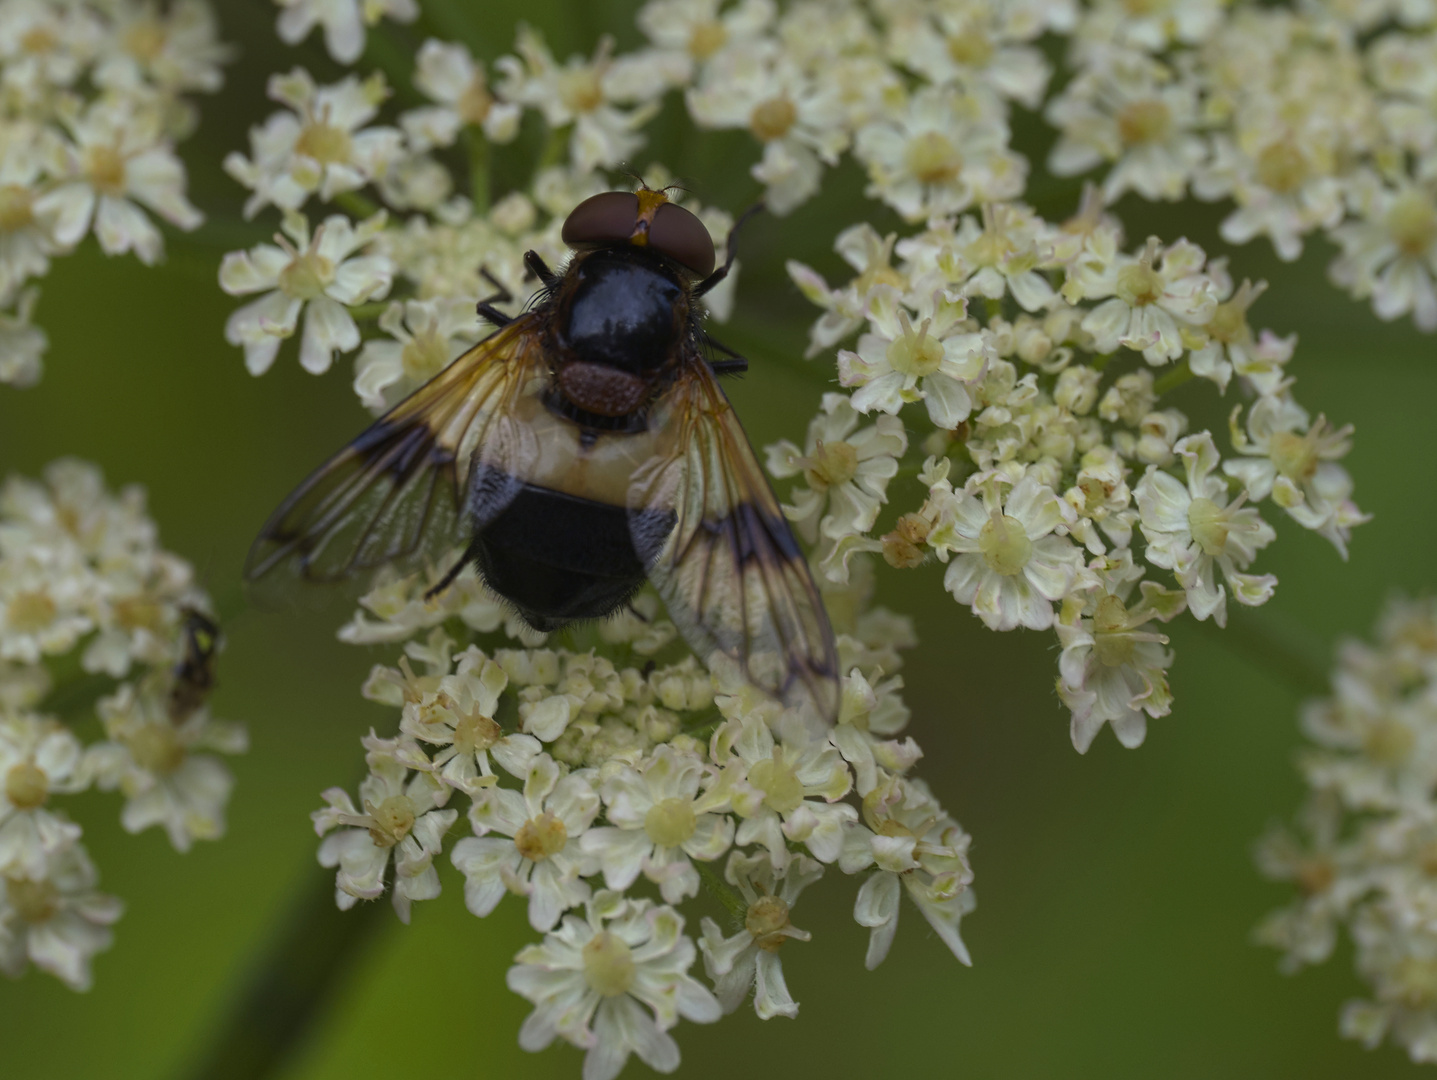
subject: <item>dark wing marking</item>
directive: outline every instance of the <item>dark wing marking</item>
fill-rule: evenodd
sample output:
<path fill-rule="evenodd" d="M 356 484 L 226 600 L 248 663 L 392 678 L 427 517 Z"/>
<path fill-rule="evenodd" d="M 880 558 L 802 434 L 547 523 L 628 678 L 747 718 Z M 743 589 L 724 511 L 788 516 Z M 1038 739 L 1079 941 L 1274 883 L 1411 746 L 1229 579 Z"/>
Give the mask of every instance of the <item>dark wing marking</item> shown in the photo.
<path fill-rule="evenodd" d="M 695 363 L 667 396 L 664 407 L 672 412 L 654 419 L 666 429 L 657 455 L 635 471 L 630 494 L 631 533 L 637 550 L 672 619 L 692 648 L 706 661 L 715 649 L 736 661 L 751 682 L 790 705 L 811 704 L 825 723 L 836 723 L 839 701 L 839 671 L 834 635 L 805 560 L 732 407 L 705 364 Z M 672 511 L 673 529 L 653 528 L 657 521 L 667 526 L 670 516 L 658 517 L 653 510 Z"/>
<path fill-rule="evenodd" d="M 546 371 L 533 317 L 525 315 L 475 346 L 376 422 L 310 476 L 277 509 L 253 543 L 244 573 L 251 583 L 284 566 L 294 577 L 307 582 L 338 582 L 387 563 L 412 561 L 450 549 L 503 510 L 522 485 L 514 478 L 533 451 L 532 439 L 512 417 L 516 401 L 544 385 L 537 376 Z M 279 590 L 288 584 L 287 574 L 274 574 Z"/>

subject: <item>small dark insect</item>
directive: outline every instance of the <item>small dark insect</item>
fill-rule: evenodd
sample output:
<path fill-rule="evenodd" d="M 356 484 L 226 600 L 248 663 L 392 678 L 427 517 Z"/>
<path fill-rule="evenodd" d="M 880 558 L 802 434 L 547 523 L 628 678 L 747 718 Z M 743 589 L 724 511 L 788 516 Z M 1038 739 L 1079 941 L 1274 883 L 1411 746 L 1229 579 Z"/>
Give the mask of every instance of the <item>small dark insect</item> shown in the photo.
<path fill-rule="evenodd" d="M 675 625 L 701 659 L 720 651 L 739 663 L 751 681 L 790 704 L 810 703 L 830 723 L 838 709 L 837 655 L 831 627 L 805 561 L 716 374 L 745 371 L 748 361 L 706 338 L 700 298 L 726 277 L 736 252 L 731 232 L 721 268 L 703 223 L 659 191 L 597 194 L 572 210 L 561 234 L 576 254 L 556 273 L 532 250 L 524 260 L 543 286 L 526 312 L 512 319 L 491 306 L 513 299 L 503 290 L 477 307 L 498 329 L 376 422 L 299 486 L 271 516 L 248 555 L 246 578 L 336 582 L 398 559 L 410 564 L 463 544 L 463 553 L 429 594 L 441 592 L 468 564 L 532 626 L 541 632 L 615 613 L 647 579 L 657 588 Z M 706 359 L 706 346 L 724 357 Z"/>
<path fill-rule="evenodd" d="M 169 695 L 167 709 L 171 721 L 177 724 L 185 720 L 202 704 L 215 685 L 215 662 L 219 644 L 219 625 L 211 618 L 193 607 L 184 607 L 182 613 L 184 618 L 182 629 L 184 650 L 182 658 L 173 670 L 174 681 Z"/>

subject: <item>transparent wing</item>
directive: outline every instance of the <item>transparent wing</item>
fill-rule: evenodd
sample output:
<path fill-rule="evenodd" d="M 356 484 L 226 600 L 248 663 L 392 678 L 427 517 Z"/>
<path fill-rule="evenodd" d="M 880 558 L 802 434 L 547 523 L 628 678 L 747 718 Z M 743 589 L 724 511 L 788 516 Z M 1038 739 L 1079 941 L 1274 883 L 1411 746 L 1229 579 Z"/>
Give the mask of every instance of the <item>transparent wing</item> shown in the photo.
<path fill-rule="evenodd" d="M 526 460 L 534 454 L 533 438 L 513 416 L 520 400 L 542 390 L 545 367 L 532 319 L 525 317 L 491 335 L 390 411 L 306 479 L 275 511 L 253 544 L 245 565 L 245 578 L 252 583 L 264 579 L 266 597 L 280 599 L 293 581 L 325 583 L 341 581 L 391 562 L 411 563 L 456 546 L 504 509 L 520 489 Z"/>
<path fill-rule="evenodd" d="M 654 418 L 666 433 L 658 453 L 634 472 L 629 501 L 631 530 L 635 545 L 676 626 L 703 660 L 716 650 L 735 660 L 751 682 L 790 705 L 810 704 L 825 722 L 836 723 L 839 700 L 838 658 L 832 628 L 806 562 L 733 409 L 706 364 L 696 364 L 667 397 L 668 416 Z"/>

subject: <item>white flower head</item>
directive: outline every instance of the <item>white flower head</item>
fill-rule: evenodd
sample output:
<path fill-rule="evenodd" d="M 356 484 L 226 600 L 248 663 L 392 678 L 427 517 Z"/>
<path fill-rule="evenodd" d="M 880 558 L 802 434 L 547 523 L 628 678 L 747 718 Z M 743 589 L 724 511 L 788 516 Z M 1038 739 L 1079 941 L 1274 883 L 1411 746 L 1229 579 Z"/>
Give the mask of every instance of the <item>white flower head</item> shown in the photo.
<path fill-rule="evenodd" d="M 494 763 L 511 775 L 523 779 L 542 748 L 538 738 L 518 732 L 505 733 L 494 717 L 500 697 L 509 680 L 502 668 L 474 645 L 458 655 L 455 672 L 441 676 L 433 690 L 410 696 L 404 703 L 401 731 L 416 741 L 437 747 L 432 757 L 417 755 L 413 767 L 431 770 L 441 779 L 457 789 L 472 792 L 495 782 Z M 410 680 L 412 684 L 428 680 Z"/>
<path fill-rule="evenodd" d="M 39 381 L 42 370 L 42 358 L 48 347 L 48 336 L 42 328 L 33 324 L 31 318 L 39 293 L 33 288 L 21 292 L 13 312 L 0 311 L 0 383 L 22 388 L 32 386 Z"/>
<path fill-rule="evenodd" d="M 11 871 L 0 874 L 0 970 L 13 978 L 21 975 L 30 963 L 60 979 L 73 990 L 88 990 L 92 980 L 90 967 L 93 955 L 110 947 L 113 937 L 110 927 L 120 916 L 124 907 L 118 899 L 96 892 L 98 875 L 84 848 L 75 843 L 57 855 L 37 878 Z"/>
<path fill-rule="evenodd" d="M 475 315 L 472 300 L 453 298 L 392 302 L 379 320 L 379 327 L 391 336 L 387 339 L 376 338 L 366 342 L 356 359 L 354 388 L 362 403 L 374 413 L 386 411 L 442 370 L 477 341 L 483 331 Z"/>
<path fill-rule="evenodd" d="M 756 842 L 765 848 L 776 870 L 785 866 L 791 857 L 788 842 L 801 843 L 819 862 L 830 863 L 839 856 L 844 826 L 857 818 L 855 810 L 841 800 L 852 787 L 852 776 L 838 749 L 825 741 L 814 740 L 793 744 L 778 742 L 760 711 L 727 721 L 713 735 L 710 757 L 722 770 L 720 784 L 713 795 L 726 794 L 741 820 L 733 841 L 740 846 Z"/>
<path fill-rule="evenodd" d="M 1117 256 L 1101 276 L 1089 279 L 1083 291 L 1088 298 L 1111 297 L 1089 312 L 1082 321 L 1082 329 L 1093 336 L 1093 348 L 1099 352 L 1113 352 L 1119 344 L 1142 353 L 1147 362 L 1156 366 L 1177 359 L 1188 345 L 1182 333 L 1185 327 L 1202 327 L 1212 319 L 1217 303 L 1215 284 L 1203 271 L 1205 255 L 1202 249 L 1182 239 L 1163 250 L 1157 237 L 1151 237 L 1140 256 Z"/>
<path fill-rule="evenodd" d="M 1259 551 L 1276 537 L 1256 508 L 1246 506 L 1248 491 L 1230 500 L 1226 483 L 1214 474 L 1220 459 L 1210 433 L 1204 432 L 1180 439 L 1172 449 L 1183 461 L 1187 484 L 1152 465 L 1133 490 L 1141 515 L 1141 527 L 1148 544 L 1146 558 L 1151 564 L 1171 569 L 1188 593 L 1189 606 L 1199 621 L 1212 616 L 1219 627 L 1226 624 L 1226 589 L 1215 580 L 1219 569 L 1237 602 L 1255 607 L 1269 600 L 1276 586 L 1276 577 L 1243 573 Z"/>
<path fill-rule="evenodd" d="M 715 997 L 688 973 L 696 956 L 693 941 L 683 934 L 684 919 L 671 908 L 605 891 L 590 900 L 584 916 L 571 914 L 539 944 L 520 950 L 506 980 L 510 988 L 536 1005 L 519 1032 L 520 1046 L 529 1051 L 543 1050 L 558 1036 L 585 1050 L 584 1080 L 614 1080 L 632 1052 L 656 1071 L 673 1072 L 679 1064 L 679 1049 L 668 1032 L 682 1018 L 702 1024 L 717 1021 L 723 1013 Z"/>
<path fill-rule="evenodd" d="M 907 449 L 907 437 L 898 418 L 880 414 L 875 424 L 859 430 L 860 417 L 845 394 L 827 393 L 823 398 L 820 412 L 810 423 L 804 451 L 785 440 L 768 448 L 768 470 L 776 479 L 802 475 L 806 486 L 794 489 L 784 512 L 811 544 L 820 532 L 830 540 L 853 533 L 867 533 L 875 523 L 882 505 L 887 501 L 886 487 L 898 470 L 898 462 Z"/>
<path fill-rule="evenodd" d="M 465 898 L 470 911 L 481 917 L 490 913 L 507 891 L 529 898 L 529 921 L 536 930 L 551 931 L 565 911 L 587 901 L 591 889 L 582 879 L 593 871 L 592 858 L 584 853 L 580 841 L 600 810 L 600 798 L 591 785 L 592 772 L 585 770 L 570 773 L 546 754 L 538 754 L 531 763 L 522 793 L 508 788 L 490 787 L 480 790 L 470 811 L 470 821 L 478 835 L 458 841 L 451 854 L 452 862 L 466 877 Z"/>
<path fill-rule="evenodd" d="M 726 938 L 715 922 L 705 917 L 702 923 L 703 936 L 699 944 L 708 977 L 714 982 L 716 995 L 726 1014 L 737 1010 L 752 989 L 756 1014 L 764 1020 L 777 1016 L 796 1017 L 799 1007 L 788 992 L 780 958 L 780 948 L 787 940 L 808 941 L 812 935 L 791 925 L 790 911 L 802 890 L 822 877 L 824 867 L 803 855 L 797 856 L 779 873 L 768 858 L 735 851 L 729 856 L 725 878 L 738 889 L 746 907 L 742 927 Z"/>
<path fill-rule="evenodd" d="M 1146 736 L 1146 718 L 1166 716 L 1171 710 L 1172 697 L 1166 674 L 1173 660 L 1165 635 L 1144 628 L 1153 618 L 1166 622 L 1179 615 L 1186 605 L 1186 595 L 1143 580 L 1143 568 L 1135 564 L 1127 548 L 1112 557 L 1093 560 L 1093 587 L 1069 600 L 1055 626 L 1061 647 L 1058 693 L 1072 713 L 1071 736 L 1075 749 L 1084 754 L 1105 722 L 1111 725 L 1120 743 L 1129 748 L 1140 746 Z M 1141 589 L 1141 597 L 1131 604 L 1134 585 Z"/>
<path fill-rule="evenodd" d="M 313 193 L 325 201 L 383 179 L 404 153 L 402 132 L 389 126 L 367 126 L 390 92 L 381 74 L 361 82 L 352 75 L 331 86 L 318 86 L 309 73 L 300 67 L 286 75 L 271 76 L 268 96 L 290 107 L 291 111 L 273 113 L 262 127 L 250 130 L 251 158 L 233 152 L 225 159 L 225 171 L 254 193 L 245 204 L 245 217 L 251 217 L 268 204 L 286 211 L 298 211 Z"/>
<path fill-rule="evenodd" d="M 863 798 L 864 824 L 851 827 L 846 834 L 840 866 L 846 873 L 856 873 L 871 867 L 875 870 L 861 885 L 855 907 L 855 920 L 871 929 L 866 965 L 871 971 L 885 959 L 897 930 L 900 893 L 906 891 L 937 935 L 961 963 L 972 964 L 958 931 L 962 916 L 972 910 L 975 903 L 970 886 L 973 876 L 967 857 L 970 838 L 940 806 L 921 781 L 891 777 Z"/>
<path fill-rule="evenodd" d="M 61 183 L 35 201 L 33 211 L 37 219 L 54 221 L 53 234 L 58 243 L 68 248 L 78 243 L 92 226 L 104 253 L 114 255 L 132 251 L 147 266 L 158 262 L 163 253 L 162 234 L 141 208 L 146 208 L 180 229 L 193 230 L 204 217 L 185 197 L 185 169 L 162 131 L 157 110 L 131 107 L 122 100 L 101 98 L 79 113 L 65 118 L 68 138 L 55 143 L 56 159 L 50 168 Z"/>
<path fill-rule="evenodd" d="M 324 838 L 317 855 L 322 866 L 338 869 L 335 894 L 338 907 L 346 911 L 361 899 L 375 899 L 384 893 L 386 872 L 393 866 L 393 904 L 401 920 L 408 923 L 412 901 L 438 897 L 442 887 L 432 859 L 442 851 L 443 836 L 459 816 L 455 809 L 440 809 L 450 790 L 427 772 L 411 773 L 402 756 L 401 740 L 382 740 L 371 733 L 363 739 L 370 773 L 359 787 L 361 805 L 357 808 L 346 791 L 335 787 L 321 794 L 328 806 L 311 814 L 317 834 Z"/>
<path fill-rule="evenodd" d="M 81 791 L 90 784 L 83 765 L 81 744 L 71 731 L 57 721 L 23 713 L 11 714 L 0 711 L 0 872 L 38 880 L 44 877 L 48 863 L 79 839 L 81 828 L 47 807 L 52 795 Z"/>
<path fill-rule="evenodd" d="M 1053 603 L 1064 597 L 1082 568 L 1082 553 L 1067 536 L 1056 532 L 1071 511 L 1049 488 L 1028 472 L 1001 498 L 996 477 L 983 483 L 981 498 L 968 491 L 937 490 L 938 521 L 927 537 L 928 546 L 946 560 L 952 554 L 943 584 L 959 603 L 968 605 L 993 630 L 1009 630 L 1020 626 L 1045 630 L 1053 624 Z"/>
<path fill-rule="evenodd" d="M 249 743 L 244 727 L 212 720 L 201 706 L 178 725 L 169 716 L 167 695 L 160 694 L 155 686 L 125 683 L 112 695 L 100 700 L 97 706 L 109 741 L 87 747 L 87 764 L 101 790 L 119 789 L 127 798 L 120 820 L 127 832 L 136 833 L 157 824 L 163 827 L 176 851 L 187 852 L 194 840 L 217 839 L 225 833 L 225 808 L 235 780 L 221 760 L 205 750 L 226 754 L 244 753 Z"/>
<path fill-rule="evenodd" d="M 282 341 L 294 335 L 302 312 L 305 317 L 300 353 L 301 366 L 315 375 L 325 372 L 332 362 L 335 351 L 350 351 L 360 344 L 359 330 L 346 306 L 384 297 L 392 284 L 393 264 L 386 255 L 359 254 L 385 226 L 382 212 L 355 226 L 344 216 L 330 216 L 311 234 L 307 219 L 297 214 L 287 215 L 274 245 L 260 244 L 248 251 L 227 253 L 220 269 L 220 286 L 232 296 L 264 292 L 265 296 L 235 311 L 226 322 L 226 341 L 244 347 L 246 367 L 254 375 L 264 374 L 272 364 Z"/>
<path fill-rule="evenodd" d="M 948 89 L 929 87 L 913 96 L 902 111 L 884 116 L 857 130 L 853 152 L 866 167 L 871 181 L 867 193 L 884 201 L 910 222 L 955 214 L 974 204 L 1015 198 L 1022 193 L 1026 180 L 1026 160 L 1008 148 L 1009 133 L 1006 122 L 994 115 L 981 98 Z"/>
<path fill-rule="evenodd" d="M 597 860 L 608 888 L 623 892 L 642 874 L 657 885 L 666 903 L 675 904 L 698 893 L 701 881 L 690 860 L 712 861 L 722 856 L 732 844 L 735 823 L 726 813 L 728 798 L 722 793 L 710 794 L 718 775 L 699 755 L 662 744 L 635 767 L 616 762 L 605 773 L 599 787 L 610 826 L 588 830 L 583 837 L 582 850 Z"/>
<path fill-rule="evenodd" d="M 521 109 L 518 104 L 497 99 L 490 90 L 482 63 L 476 60 L 464 44 L 427 39 L 421 47 L 416 59 L 415 85 L 437 105 L 407 111 L 400 121 L 412 147 L 419 150 L 452 145 L 465 127 L 478 128 L 491 143 L 511 142 L 518 133 Z"/>
<path fill-rule="evenodd" d="M 1248 456 L 1224 461 L 1224 471 L 1240 480 L 1253 500 L 1270 498 L 1300 524 L 1329 540 L 1345 559 L 1352 526 L 1370 519 L 1350 500 L 1353 479 L 1338 462 L 1351 448 L 1352 425 L 1334 430 L 1323 415 L 1313 420 L 1293 398 L 1283 394 L 1260 397 L 1249 411 L 1245 428 L 1238 424 L 1241 406 L 1235 408 L 1230 420 L 1233 448 Z"/>
<path fill-rule="evenodd" d="M 992 348 L 981 333 L 972 332 L 966 322 L 966 302 L 940 290 L 920 299 L 912 316 L 892 286 L 878 286 L 870 296 L 869 318 L 873 331 L 860 337 L 857 352 L 843 351 L 838 355 L 840 384 L 857 388 L 851 401 L 860 414 L 876 410 L 896 415 L 904 404 L 922 400 L 935 426 L 951 430 L 963 422 L 973 409 L 969 384 L 982 377 Z"/>
<path fill-rule="evenodd" d="M 412 22 L 419 15 L 419 6 L 416 0 L 274 0 L 281 8 L 276 27 L 279 38 L 289 45 L 299 44 L 316 26 L 321 26 L 326 48 L 332 58 L 342 64 L 351 64 L 359 59 L 365 47 L 367 26 L 373 26 L 386 16 L 402 23 Z"/>

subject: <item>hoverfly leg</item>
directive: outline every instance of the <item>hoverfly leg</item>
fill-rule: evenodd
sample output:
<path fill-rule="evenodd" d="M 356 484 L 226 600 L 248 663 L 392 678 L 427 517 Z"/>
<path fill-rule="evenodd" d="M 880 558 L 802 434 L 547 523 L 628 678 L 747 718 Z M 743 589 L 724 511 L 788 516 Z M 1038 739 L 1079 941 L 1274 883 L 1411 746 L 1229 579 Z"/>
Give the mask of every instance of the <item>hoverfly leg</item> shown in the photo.
<path fill-rule="evenodd" d="M 424 598 L 426 602 L 431 600 L 447 589 L 465 568 L 476 559 L 479 552 L 480 538 L 476 535 L 455 563 L 445 574 L 438 583 L 425 592 Z"/>
<path fill-rule="evenodd" d="M 557 280 L 557 276 L 548 266 L 537 252 L 530 250 L 525 253 L 523 261 L 525 265 L 534 276 L 545 286 L 550 286 Z"/>
<path fill-rule="evenodd" d="M 724 354 L 729 359 L 708 359 L 708 366 L 716 375 L 740 375 L 747 372 L 749 365 L 747 358 L 705 334 L 704 343 L 712 349 Z"/>
<path fill-rule="evenodd" d="M 710 291 L 726 278 L 737 255 L 737 240 L 738 232 L 749 219 L 764 208 L 764 204 L 760 201 L 743 212 L 735 222 L 729 232 L 726 242 L 726 255 L 724 264 L 695 286 L 692 296 L 701 297 Z"/>
<path fill-rule="evenodd" d="M 483 266 L 479 272 L 482 277 L 495 287 L 496 292 L 480 301 L 476 306 L 477 314 L 500 329 L 513 321 L 513 317 L 498 310 L 492 305 L 510 303 L 514 298 L 513 294 Z"/>

